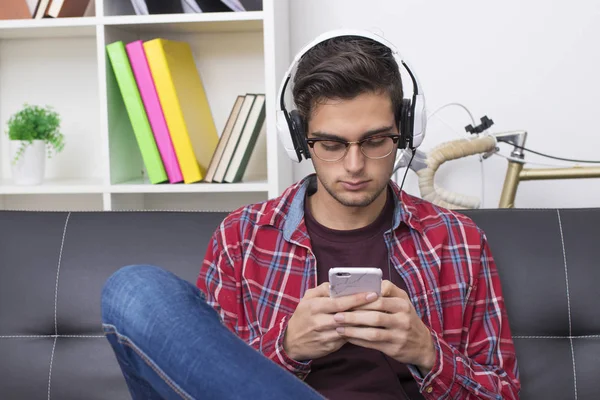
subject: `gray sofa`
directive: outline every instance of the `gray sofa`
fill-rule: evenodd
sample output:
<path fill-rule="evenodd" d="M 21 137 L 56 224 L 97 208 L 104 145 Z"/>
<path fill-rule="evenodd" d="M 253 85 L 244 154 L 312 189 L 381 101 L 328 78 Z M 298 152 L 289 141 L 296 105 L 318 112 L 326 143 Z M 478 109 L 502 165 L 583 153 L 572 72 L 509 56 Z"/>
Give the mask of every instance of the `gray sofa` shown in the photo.
<path fill-rule="evenodd" d="M 141 263 L 160 264 L 194 283 L 210 234 L 226 214 L 213 212 L 34 212 L 0 211 L 0 399 L 19 400 L 57 399 L 61 400 L 128 399 L 129 395 L 111 350 L 101 331 L 99 302 L 101 287 L 112 272 L 123 265 Z M 600 399 L 600 270 L 595 251 L 599 246 L 600 209 L 566 209 L 562 210 L 484 210 L 464 211 L 487 232 L 502 281 L 520 366 L 522 385 L 521 399 Z"/>

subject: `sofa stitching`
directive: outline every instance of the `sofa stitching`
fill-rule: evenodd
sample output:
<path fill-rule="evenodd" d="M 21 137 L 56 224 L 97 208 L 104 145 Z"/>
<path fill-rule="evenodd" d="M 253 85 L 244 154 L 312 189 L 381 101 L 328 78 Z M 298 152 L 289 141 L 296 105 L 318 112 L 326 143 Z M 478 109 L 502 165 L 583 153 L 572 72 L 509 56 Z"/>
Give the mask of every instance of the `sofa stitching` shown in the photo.
<path fill-rule="evenodd" d="M 51 396 L 51 383 L 53 362 L 55 349 L 58 337 L 57 314 L 57 310 L 58 288 L 61 264 L 67 227 L 71 213 L 69 212 L 66 217 L 63 229 L 59 254 L 55 287 L 54 312 L 54 341 L 51 356 L 49 369 L 48 382 L 48 400 L 50 400 Z"/>
<path fill-rule="evenodd" d="M 48 400 L 50 400 L 51 396 L 51 379 L 52 373 L 53 359 L 54 357 L 57 340 L 55 336 L 52 349 L 50 361 L 50 365 L 48 379 Z"/>
<path fill-rule="evenodd" d="M 565 271 L 567 299 L 568 304 L 569 324 L 569 336 L 513 336 L 513 338 L 520 339 L 569 339 L 571 348 L 575 387 L 575 399 L 577 399 L 576 374 L 574 350 L 572 340 L 573 339 L 600 338 L 600 335 L 594 335 L 572 336 L 571 316 L 569 292 L 568 281 L 568 273 L 563 233 L 560 215 L 560 211 L 556 209 L 560 230 Z M 65 236 L 68 222 L 71 212 L 68 212 L 65 223 L 62 240 L 57 271 L 57 275 L 55 293 L 55 335 L 0 335 L 0 339 L 27 338 L 54 338 L 54 343 L 52 351 L 50 366 L 50 375 L 51 377 L 52 363 L 56 342 L 58 337 L 71 338 L 103 338 L 106 336 L 100 335 L 58 335 L 57 326 L 57 306 L 58 284 L 59 275 Z M 169 210 L 176 212 L 194 212 L 198 211 L 215 212 L 223 212 L 225 211 L 211 210 Z M 127 212 L 146 211 L 148 210 L 116 210 L 122 212 Z M 538 209 L 530 208 L 522 210 L 537 211 L 543 211 L 546 209 Z M 50 379 L 49 377 L 48 394 L 48 399 L 50 399 Z"/>
<path fill-rule="evenodd" d="M 571 315 L 570 296 L 569 289 L 568 272 L 568 268 L 564 238 L 564 235 L 561 218 L 560 211 L 559 209 L 556 210 L 559 225 L 562 248 L 564 264 L 565 273 L 566 289 L 568 310 L 569 332 L 569 339 L 572 359 L 574 379 L 574 386 L 575 400 L 578 398 L 577 393 L 577 386 L 576 369 L 574 349 L 572 338 L 572 322 Z"/>
<path fill-rule="evenodd" d="M 59 255 L 57 270 L 56 282 L 55 287 L 54 312 L 54 319 L 55 335 L 58 335 L 57 322 L 57 307 L 58 291 L 59 277 L 62 258 L 67 227 L 71 213 L 69 212 L 66 217 L 65 224 L 64 224 Z"/>

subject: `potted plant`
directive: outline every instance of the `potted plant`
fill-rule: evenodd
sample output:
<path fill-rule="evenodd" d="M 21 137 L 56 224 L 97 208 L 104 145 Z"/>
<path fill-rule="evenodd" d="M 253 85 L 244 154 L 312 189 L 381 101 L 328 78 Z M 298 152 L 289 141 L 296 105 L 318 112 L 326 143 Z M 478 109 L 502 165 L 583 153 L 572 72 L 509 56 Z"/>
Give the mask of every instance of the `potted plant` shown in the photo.
<path fill-rule="evenodd" d="M 34 185 L 41 184 L 44 180 L 46 155 L 49 159 L 55 153 L 62 151 L 64 147 L 64 137 L 60 130 L 61 117 L 50 106 L 42 107 L 25 103 L 22 109 L 9 118 L 7 132 L 10 143 L 10 150 L 12 162 L 12 170 L 14 183 L 18 185 Z"/>

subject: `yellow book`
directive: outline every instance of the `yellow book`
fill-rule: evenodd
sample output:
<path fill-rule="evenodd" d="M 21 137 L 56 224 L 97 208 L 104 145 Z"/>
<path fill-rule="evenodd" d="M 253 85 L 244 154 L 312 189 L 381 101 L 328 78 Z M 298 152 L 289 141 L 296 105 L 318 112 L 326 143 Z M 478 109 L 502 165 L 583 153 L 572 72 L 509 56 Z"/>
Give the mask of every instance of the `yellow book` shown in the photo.
<path fill-rule="evenodd" d="M 159 38 L 144 42 L 144 49 L 165 118 L 185 183 L 199 182 L 203 179 L 218 142 L 219 137 L 201 78 L 196 66 L 190 46 L 187 42 L 168 40 Z"/>

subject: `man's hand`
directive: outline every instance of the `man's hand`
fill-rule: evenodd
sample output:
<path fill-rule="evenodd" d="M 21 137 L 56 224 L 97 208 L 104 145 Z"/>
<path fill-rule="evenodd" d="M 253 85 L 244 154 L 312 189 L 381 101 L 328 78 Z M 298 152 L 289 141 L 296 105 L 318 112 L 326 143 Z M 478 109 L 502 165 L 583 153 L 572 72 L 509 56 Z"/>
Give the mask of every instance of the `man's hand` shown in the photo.
<path fill-rule="evenodd" d="M 400 362 L 416 365 L 422 373 L 427 374 L 434 365 L 436 355 L 432 338 L 428 329 L 418 316 L 406 292 L 396 286 L 386 279 L 382 284 L 382 296 L 374 302 L 354 309 L 348 312 L 339 312 L 333 317 L 338 323 L 337 330 L 341 338 L 345 338 L 349 342 L 359 346 L 378 350 Z"/>
<path fill-rule="evenodd" d="M 335 314 L 366 305 L 378 297 L 375 293 L 366 293 L 336 298 L 329 298 L 329 283 L 324 283 L 315 288 L 307 290 L 290 319 L 285 333 L 283 346 L 288 356 L 294 360 L 301 361 L 322 357 L 337 350 L 348 341 L 335 331 L 339 325 L 334 318 Z"/>

